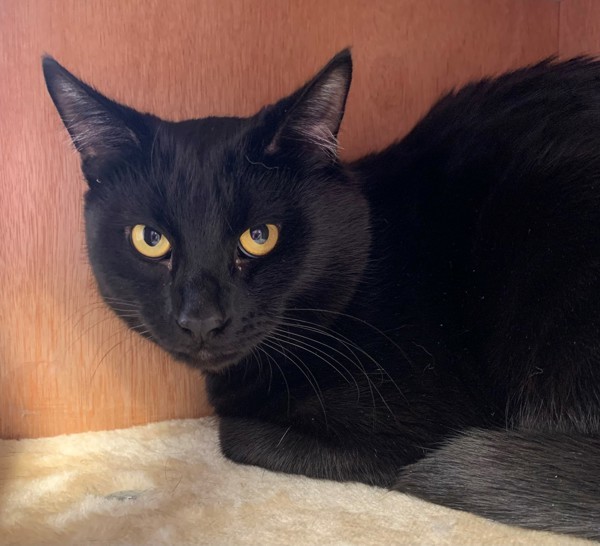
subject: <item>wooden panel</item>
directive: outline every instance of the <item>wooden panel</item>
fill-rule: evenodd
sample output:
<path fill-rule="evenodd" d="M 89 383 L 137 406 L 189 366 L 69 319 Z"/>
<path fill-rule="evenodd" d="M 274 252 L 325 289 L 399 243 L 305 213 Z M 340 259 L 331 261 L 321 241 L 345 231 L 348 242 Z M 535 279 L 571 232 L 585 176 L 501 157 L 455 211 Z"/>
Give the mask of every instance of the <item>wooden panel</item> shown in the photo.
<path fill-rule="evenodd" d="M 600 54 L 600 2 L 596 0 L 563 0 L 560 5 L 560 26 L 559 53 L 562 58 L 566 58 L 581 54 L 591 54 L 596 55 Z"/>
<path fill-rule="evenodd" d="M 341 48 L 352 44 L 355 58 L 355 79 L 340 140 L 347 158 L 384 145 L 408 130 L 440 92 L 473 77 L 499 72 L 557 52 L 558 4 L 548 0 L 293 0 L 197 0 L 62 1 L 1 0 L 0 5 L 0 142 L 0 228 L 2 235 L 0 263 L 0 435 L 4 437 L 40 436 L 72 431 L 120 427 L 169 417 L 202 415 L 208 411 L 200 376 L 170 361 L 161 351 L 129 333 L 100 305 L 85 257 L 80 208 L 84 185 L 80 179 L 77 155 L 69 150 L 68 137 L 44 89 L 39 57 L 45 51 L 112 97 L 172 119 L 211 114 L 247 114 L 298 86 Z"/>

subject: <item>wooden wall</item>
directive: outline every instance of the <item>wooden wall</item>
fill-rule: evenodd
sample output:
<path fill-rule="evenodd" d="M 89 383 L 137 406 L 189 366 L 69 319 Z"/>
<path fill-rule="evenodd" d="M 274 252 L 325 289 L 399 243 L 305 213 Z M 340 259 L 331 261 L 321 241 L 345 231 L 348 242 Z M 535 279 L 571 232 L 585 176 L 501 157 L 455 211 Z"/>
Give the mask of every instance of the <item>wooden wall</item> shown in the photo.
<path fill-rule="evenodd" d="M 584 50 L 600 51 L 600 5 L 594 0 L 331 0 L 94 0 L 0 0 L 0 437 L 12 438 L 121 427 L 168 418 L 208 414 L 200 376 L 174 363 L 157 348 L 130 333 L 101 306 L 85 256 L 81 210 L 82 184 L 77 158 L 44 87 L 39 58 L 45 51 L 108 95 L 138 108 L 172 119 L 218 114 L 247 115 L 302 83 L 343 46 L 353 45 L 356 74 L 340 139 L 345 157 L 353 157 L 383 145 L 405 133 L 440 92 L 477 76 L 504 71 L 557 53 L 568 55 Z"/>

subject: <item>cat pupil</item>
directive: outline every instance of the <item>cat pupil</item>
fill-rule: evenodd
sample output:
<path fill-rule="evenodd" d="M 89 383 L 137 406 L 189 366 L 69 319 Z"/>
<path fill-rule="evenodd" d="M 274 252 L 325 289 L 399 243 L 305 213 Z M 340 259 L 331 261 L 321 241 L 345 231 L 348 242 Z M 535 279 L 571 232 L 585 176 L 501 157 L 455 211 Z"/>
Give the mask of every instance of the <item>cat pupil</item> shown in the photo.
<path fill-rule="evenodd" d="M 267 226 L 263 225 L 258 227 L 251 230 L 251 238 L 259 244 L 264 244 L 268 237 L 268 230 Z"/>
<path fill-rule="evenodd" d="M 147 227 L 144 230 L 144 240 L 148 245 L 153 247 L 157 245 L 160 241 L 162 236 L 156 231 L 151 228 Z"/>

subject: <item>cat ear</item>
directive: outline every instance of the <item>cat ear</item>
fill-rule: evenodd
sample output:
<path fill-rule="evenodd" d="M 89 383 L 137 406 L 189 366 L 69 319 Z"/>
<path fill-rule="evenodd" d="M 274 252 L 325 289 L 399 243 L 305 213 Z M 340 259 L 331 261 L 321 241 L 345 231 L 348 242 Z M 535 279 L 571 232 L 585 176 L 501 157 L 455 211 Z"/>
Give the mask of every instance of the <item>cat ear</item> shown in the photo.
<path fill-rule="evenodd" d="M 113 102 L 74 76 L 51 57 L 43 57 L 43 70 L 48 91 L 71 137 L 73 144 L 81 156 L 83 172 L 90 182 L 102 177 L 108 170 L 113 168 L 140 148 L 140 138 L 133 128 L 140 124 L 141 116 L 133 110 Z"/>
<path fill-rule="evenodd" d="M 295 151 L 300 150 L 308 152 L 313 158 L 330 161 L 336 159 L 338 150 L 337 137 L 344 112 L 352 74 L 352 63 L 350 49 L 345 49 L 339 53 L 311 80 L 291 96 L 281 101 L 274 107 L 279 117 L 277 128 L 274 135 L 266 147 L 265 151 L 267 155 L 273 155 L 281 151 Z"/>

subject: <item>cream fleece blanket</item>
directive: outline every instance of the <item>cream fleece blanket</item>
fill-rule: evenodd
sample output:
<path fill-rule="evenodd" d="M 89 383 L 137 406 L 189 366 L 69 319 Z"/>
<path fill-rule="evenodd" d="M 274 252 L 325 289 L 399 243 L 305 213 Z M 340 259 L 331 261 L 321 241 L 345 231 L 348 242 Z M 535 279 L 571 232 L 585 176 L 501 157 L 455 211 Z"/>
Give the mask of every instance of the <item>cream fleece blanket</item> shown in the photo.
<path fill-rule="evenodd" d="M 0 545 L 217 545 L 318 544 L 361 545 L 582 545 L 588 542 L 551 534 L 515 529 L 420 501 L 401 494 L 358 484 L 341 484 L 273 473 L 254 467 L 236 465 L 224 459 L 219 452 L 215 418 L 164 422 L 123 430 L 89 433 L 22 441 L 0 441 Z"/>

